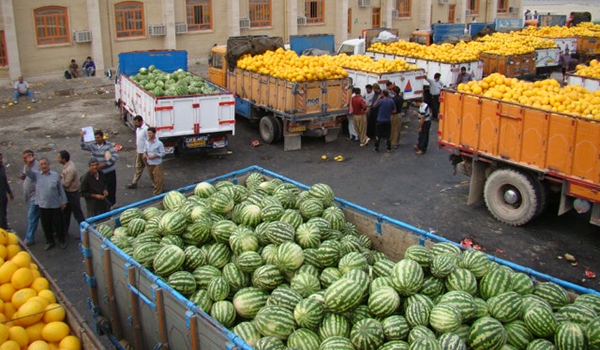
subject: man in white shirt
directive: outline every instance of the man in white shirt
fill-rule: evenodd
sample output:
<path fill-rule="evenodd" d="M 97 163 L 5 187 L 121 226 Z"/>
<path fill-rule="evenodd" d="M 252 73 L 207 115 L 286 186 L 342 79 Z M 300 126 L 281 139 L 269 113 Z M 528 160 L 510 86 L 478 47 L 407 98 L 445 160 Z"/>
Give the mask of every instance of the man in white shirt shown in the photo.
<path fill-rule="evenodd" d="M 144 169 L 146 165 L 146 161 L 144 160 L 143 156 L 146 151 L 146 145 L 148 141 L 148 126 L 144 122 L 142 117 L 138 115 L 134 117 L 134 124 L 136 127 L 136 157 L 134 167 L 134 177 L 131 183 L 126 186 L 130 189 L 137 189 L 137 184 L 141 177 Z"/>
<path fill-rule="evenodd" d="M 160 195 L 163 191 L 164 172 L 163 170 L 162 159 L 165 155 L 165 151 L 163 143 L 156 137 L 156 129 L 153 127 L 149 127 L 147 131 L 148 139 L 143 156 L 146 161 L 154 189 L 154 196 Z"/>
<path fill-rule="evenodd" d="M 441 90 L 443 86 L 442 82 L 440 81 L 441 75 L 440 73 L 434 73 L 434 79 L 426 78 L 429 83 L 431 98 L 431 103 L 432 117 L 435 121 L 438 118 L 440 102 L 440 98 Z"/>
<path fill-rule="evenodd" d="M 32 91 L 31 91 L 29 86 L 22 76 L 19 76 L 17 81 L 14 86 L 14 98 L 13 103 L 16 104 L 18 103 L 18 99 L 20 96 L 27 95 L 30 99 L 32 103 L 35 102 L 34 96 Z"/>

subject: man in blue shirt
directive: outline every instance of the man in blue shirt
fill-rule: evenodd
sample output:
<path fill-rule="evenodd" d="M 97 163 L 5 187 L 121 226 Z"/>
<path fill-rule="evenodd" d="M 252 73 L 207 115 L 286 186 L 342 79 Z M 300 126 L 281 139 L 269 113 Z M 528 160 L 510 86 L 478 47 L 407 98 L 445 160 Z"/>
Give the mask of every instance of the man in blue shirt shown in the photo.
<path fill-rule="evenodd" d="M 376 138 L 374 150 L 378 152 L 380 142 L 383 137 L 387 140 L 387 148 L 386 152 L 390 153 L 391 149 L 391 141 L 390 137 L 391 125 L 391 116 L 396 113 L 396 105 L 393 100 L 389 98 L 389 92 L 385 89 L 374 104 L 374 108 L 377 108 L 378 111 L 376 123 Z"/>
<path fill-rule="evenodd" d="M 86 60 L 83 64 L 82 67 L 86 76 L 94 76 L 95 74 L 96 67 L 94 62 L 92 61 L 91 57 L 88 56 Z"/>
<path fill-rule="evenodd" d="M 28 177 L 35 181 L 36 190 L 35 191 L 35 199 L 40 211 L 40 217 L 46 240 L 46 244 L 44 250 L 52 249 L 55 245 L 54 234 L 57 236 L 61 249 L 65 249 L 67 245 L 64 228 L 62 211 L 66 206 L 67 202 L 67 198 L 61 182 L 60 175 L 50 169 L 50 164 L 47 158 L 41 158 L 39 161 L 39 173 L 29 169 L 25 172 Z M 33 156 L 28 156 L 28 165 L 34 161 Z"/>
<path fill-rule="evenodd" d="M 156 129 L 153 127 L 148 127 L 148 139 L 143 157 L 146 161 L 148 166 L 149 174 L 153 184 L 154 190 L 153 194 L 156 196 L 163 192 L 164 173 L 162 163 L 162 159 L 165 155 L 165 151 L 163 143 L 156 137 Z"/>

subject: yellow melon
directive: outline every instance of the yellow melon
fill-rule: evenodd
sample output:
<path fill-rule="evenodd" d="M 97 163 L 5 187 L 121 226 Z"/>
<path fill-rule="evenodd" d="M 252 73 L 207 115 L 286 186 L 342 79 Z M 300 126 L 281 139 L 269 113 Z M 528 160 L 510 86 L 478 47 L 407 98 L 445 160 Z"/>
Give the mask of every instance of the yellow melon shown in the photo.
<path fill-rule="evenodd" d="M 42 291 L 38 292 L 38 296 L 42 297 L 47 300 L 48 300 L 49 303 L 54 303 L 56 302 L 56 298 L 54 294 L 51 290 L 40 290 Z"/>
<path fill-rule="evenodd" d="M 0 344 L 1 344 L 8 340 L 9 334 L 9 328 L 5 325 L 0 323 Z"/>
<path fill-rule="evenodd" d="M 82 346 L 81 345 L 81 341 L 76 337 L 72 335 L 70 335 L 66 337 L 60 342 L 59 347 L 62 350 L 81 350 Z"/>
<path fill-rule="evenodd" d="M 18 309 L 29 299 L 36 296 L 37 294 L 34 289 L 28 288 L 23 288 L 14 293 L 14 294 L 11 299 L 11 302 L 13 306 L 17 309 Z"/>
<path fill-rule="evenodd" d="M 69 335 L 69 327 L 66 323 L 62 322 L 51 322 L 46 324 L 42 330 L 42 335 L 43 339 L 49 342 L 59 342 L 67 336 Z"/>
<path fill-rule="evenodd" d="M 0 258 L 3 260 L 5 260 L 7 255 L 7 249 L 5 245 L 0 245 Z"/>
<path fill-rule="evenodd" d="M 28 253 L 24 251 L 20 251 L 10 260 L 12 261 L 20 267 L 30 267 L 31 263 L 31 257 Z"/>
<path fill-rule="evenodd" d="M 23 327 L 19 326 L 14 326 L 9 329 L 9 340 L 12 340 L 18 343 L 21 348 L 23 348 L 27 346 L 28 342 L 29 342 L 27 333 Z"/>
<path fill-rule="evenodd" d="M 43 319 L 46 323 L 63 321 L 66 315 L 66 313 L 64 309 L 60 304 L 56 303 L 51 303 L 53 304 L 49 304 L 45 309 L 46 311 L 44 314 Z"/>
<path fill-rule="evenodd" d="M 31 270 L 27 267 L 22 267 L 15 271 L 11 277 L 11 282 L 17 290 L 29 287 L 33 281 L 33 276 Z"/>
<path fill-rule="evenodd" d="M 33 342 L 32 342 L 27 349 L 28 350 L 50 350 L 50 346 L 49 345 L 46 341 L 42 340 L 38 340 Z"/>
<path fill-rule="evenodd" d="M 6 246 L 7 250 L 7 253 L 6 260 L 10 260 L 14 257 L 21 251 L 20 247 L 16 244 L 10 244 Z"/>
<path fill-rule="evenodd" d="M 8 236 L 7 245 L 16 245 L 18 246 L 19 241 L 18 236 L 11 232 L 8 232 L 7 234 Z"/>
<path fill-rule="evenodd" d="M 21 350 L 20 344 L 15 341 L 11 340 L 5 342 L 1 345 L 0 346 L 0 350 Z"/>
<path fill-rule="evenodd" d="M 12 284 L 10 283 L 7 283 L 0 285 L 0 299 L 1 299 L 5 302 L 9 302 L 16 291 L 16 290 Z"/>
<path fill-rule="evenodd" d="M 19 323 L 24 326 L 29 326 L 34 324 L 41 320 L 44 315 L 43 311 L 45 310 L 44 305 L 38 301 L 34 300 L 33 301 L 29 300 L 18 309 L 18 311 L 20 316 Z"/>
<path fill-rule="evenodd" d="M 8 241 L 8 234 L 4 229 L 0 229 L 0 245 L 6 245 Z"/>
<path fill-rule="evenodd" d="M 10 282 L 12 275 L 19 267 L 14 262 L 10 261 L 5 261 L 0 268 L 0 284 L 4 284 L 5 283 Z"/>
<path fill-rule="evenodd" d="M 42 336 L 41 334 L 43 327 L 47 324 L 43 322 L 38 322 L 25 328 L 26 331 L 28 335 L 29 341 L 32 342 L 38 340 L 42 340 Z"/>
<path fill-rule="evenodd" d="M 46 278 L 42 277 L 37 277 L 39 278 L 34 279 L 30 287 L 39 293 L 42 289 L 43 290 L 49 289 L 49 282 Z"/>

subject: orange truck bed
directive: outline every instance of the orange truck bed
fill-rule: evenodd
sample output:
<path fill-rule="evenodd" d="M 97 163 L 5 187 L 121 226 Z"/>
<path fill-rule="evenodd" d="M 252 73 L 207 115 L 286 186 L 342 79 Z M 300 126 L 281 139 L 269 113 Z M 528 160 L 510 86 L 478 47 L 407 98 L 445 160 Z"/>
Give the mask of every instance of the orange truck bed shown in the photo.
<path fill-rule="evenodd" d="M 297 82 L 238 68 L 232 72 L 228 72 L 227 89 L 236 93 L 239 97 L 251 101 L 257 105 L 293 118 L 318 117 L 341 115 L 346 115 L 348 111 L 350 79 L 346 78 Z"/>
<path fill-rule="evenodd" d="M 535 52 L 531 53 L 516 55 L 502 55 L 484 52 L 481 52 L 480 57 L 484 63 L 484 68 L 483 75 L 486 76 L 496 72 L 504 75 L 507 77 L 515 77 L 536 73 L 535 67 L 536 68 Z"/>
<path fill-rule="evenodd" d="M 493 161 L 526 168 L 534 172 L 563 183 L 566 188 L 564 194 L 600 203 L 600 123 L 596 120 L 557 113 L 522 105 L 446 89 L 442 94 L 441 113 L 438 133 L 440 146 L 459 154 L 480 157 Z"/>

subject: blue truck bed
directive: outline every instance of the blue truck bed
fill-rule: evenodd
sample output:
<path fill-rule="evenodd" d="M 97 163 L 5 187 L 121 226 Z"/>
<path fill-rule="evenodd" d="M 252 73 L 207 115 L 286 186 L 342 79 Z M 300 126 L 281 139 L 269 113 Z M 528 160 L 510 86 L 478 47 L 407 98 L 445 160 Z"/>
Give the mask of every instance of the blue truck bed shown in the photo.
<path fill-rule="evenodd" d="M 188 55 L 187 51 L 179 50 L 157 50 L 155 51 L 141 51 L 121 53 L 118 55 L 119 59 L 119 72 L 128 76 L 137 74 L 140 68 L 155 65 L 157 69 L 170 73 L 179 69 L 188 70 Z"/>

